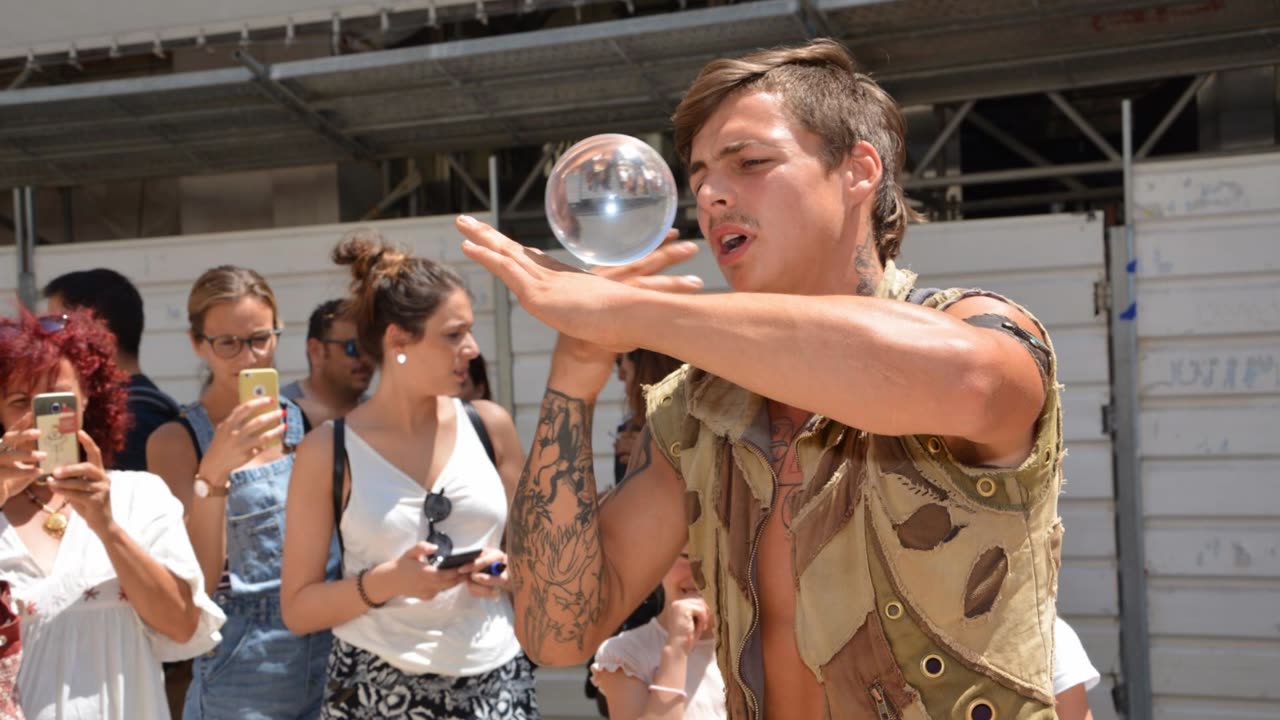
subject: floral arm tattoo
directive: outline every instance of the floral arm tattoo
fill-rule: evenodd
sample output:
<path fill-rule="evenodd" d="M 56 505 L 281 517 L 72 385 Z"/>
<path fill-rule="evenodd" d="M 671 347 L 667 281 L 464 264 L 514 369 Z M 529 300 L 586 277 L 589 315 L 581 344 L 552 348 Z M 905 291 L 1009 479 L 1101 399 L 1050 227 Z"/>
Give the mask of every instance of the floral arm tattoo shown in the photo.
<path fill-rule="evenodd" d="M 607 590 L 599 524 L 591 439 L 591 421 L 594 408 L 586 402 L 549 389 L 543 402 L 530 454 L 512 500 L 507 536 L 517 626 L 524 648 L 535 661 L 548 646 L 570 645 L 583 651 L 591 628 L 603 618 Z"/>

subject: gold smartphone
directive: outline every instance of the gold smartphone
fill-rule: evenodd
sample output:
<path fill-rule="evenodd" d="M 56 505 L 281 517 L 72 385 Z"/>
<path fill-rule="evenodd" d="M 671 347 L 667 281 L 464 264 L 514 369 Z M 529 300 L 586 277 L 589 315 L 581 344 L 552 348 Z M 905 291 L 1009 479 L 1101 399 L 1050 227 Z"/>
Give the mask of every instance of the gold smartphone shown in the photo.
<path fill-rule="evenodd" d="M 242 370 L 239 375 L 239 399 L 242 404 L 250 400 L 261 397 L 271 397 L 275 399 L 275 403 L 269 405 L 261 411 L 255 413 L 255 417 L 266 413 L 273 412 L 279 413 L 279 381 L 278 372 L 272 368 Z"/>
<path fill-rule="evenodd" d="M 77 399 L 73 393 L 48 393 L 38 395 L 33 398 L 33 412 L 35 424 L 40 433 L 37 443 L 37 449 L 47 454 L 41 462 L 40 467 L 46 477 L 55 469 L 80 462 L 80 447 L 78 437 Z"/>

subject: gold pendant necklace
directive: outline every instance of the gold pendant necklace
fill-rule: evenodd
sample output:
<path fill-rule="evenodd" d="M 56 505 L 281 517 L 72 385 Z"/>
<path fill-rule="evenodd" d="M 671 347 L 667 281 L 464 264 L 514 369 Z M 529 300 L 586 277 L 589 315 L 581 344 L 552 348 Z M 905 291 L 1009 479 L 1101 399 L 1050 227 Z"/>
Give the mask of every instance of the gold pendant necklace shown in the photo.
<path fill-rule="evenodd" d="M 28 488 L 24 488 L 24 492 L 29 499 L 49 515 L 42 526 L 45 532 L 54 538 L 61 539 L 69 524 L 68 518 L 60 513 L 67 507 L 68 502 L 65 498 L 60 508 L 54 509 L 44 503 Z"/>

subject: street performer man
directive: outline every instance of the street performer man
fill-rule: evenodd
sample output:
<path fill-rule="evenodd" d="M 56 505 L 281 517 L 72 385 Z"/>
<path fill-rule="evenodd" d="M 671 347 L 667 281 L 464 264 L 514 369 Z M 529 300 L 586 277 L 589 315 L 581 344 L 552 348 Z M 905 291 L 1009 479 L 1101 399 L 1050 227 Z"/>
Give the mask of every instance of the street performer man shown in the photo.
<path fill-rule="evenodd" d="M 522 247 L 472 219 L 459 218 L 466 254 L 503 279 L 530 313 L 561 333 L 529 458 L 513 500 L 508 538 L 519 637 L 536 663 L 580 664 L 656 584 L 687 542 L 694 576 L 712 612 L 732 719 L 808 720 L 822 718 L 1053 719 L 1053 626 L 1062 529 L 1056 513 L 1063 449 L 1055 359 L 1045 329 L 1025 310 L 1005 298 L 976 290 L 915 288 L 915 275 L 894 265 L 911 213 L 901 188 L 904 123 L 895 102 L 834 42 L 820 41 L 707 64 L 674 115 L 676 146 L 697 200 L 697 221 L 734 293 L 693 295 L 694 280 L 641 278 L 683 250 L 612 273 L 584 274 Z M 593 406 L 611 371 L 614 351 L 638 346 L 677 357 L 689 364 L 649 390 L 647 435 L 635 446 L 627 478 L 598 505 L 591 444 Z M 680 689 L 652 686 L 649 691 L 677 702 Z"/>

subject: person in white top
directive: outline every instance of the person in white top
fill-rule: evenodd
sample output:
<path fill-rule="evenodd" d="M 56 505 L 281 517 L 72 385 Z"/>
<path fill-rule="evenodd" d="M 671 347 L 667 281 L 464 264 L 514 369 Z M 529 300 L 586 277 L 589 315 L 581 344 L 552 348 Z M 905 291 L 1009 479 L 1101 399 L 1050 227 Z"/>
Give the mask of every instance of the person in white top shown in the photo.
<path fill-rule="evenodd" d="M 183 525 L 181 506 L 158 477 L 148 473 L 105 470 L 123 444 L 127 425 L 125 375 L 114 366 L 115 338 L 87 311 L 76 311 L 66 315 L 0 321 L 0 371 L 4 395 L 0 418 L 6 431 L 0 441 L 0 579 L 9 582 L 19 619 L 23 656 L 17 684 L 18 701 L 28 720 L 169 718 L 160 663 L 193 657 L 216 646 L 225 616 L 204 592 L 203 576 Z M 84 460 L 54 469 L 46 482 L 36 465 L 44 455 L 36 450 L 40 430 L 33 430 L 33 397 L 48 392 L 72 393 L 76 407 L 64 431 L 74 424 Z"/>
<path fill-rule="evenodd" d="M 720 720 L 727 717 L 724 681 L 715 660 L 714 632 L 709 610 L 694 581 L 687 552 L 683 552 L 663 578 L 664 610 L 646 625 L 624 632 L 603 642 L 598 649 L 591 669 L 593 681 L 606 697 L 611 720 L 658 720 L 684 718 L 688 720 Z"/>
<path fill-rule="evenodd" d="M 376 232 L 364 230 L 351 233 L 334 250 L 334 261 L 351 267 L 353 296 L 350 301 L 360 348 L 378 364 L 381 380 L 373 396 L 343 419 L 311 433 L 300 446 L 288 496 L 281 596 L 284 621 L 296 634 L 333 628 L 335 639 L 322 718 L 538 718 L 531 665 L 516 639 L 502 541 L 512 491 L 524 461 L 512 419 L 498 404 L 476 400 L 479 421 L 472 421 L 458 395 L 478 348 L 471 334 L 473 315 L 468 295 L 458 274 L 428 259 L 414 257 L 386 244 Z M 325 581 L 325 550 L 336 526 L 343 549 L 343 580 Z M 480 431 L 491 441 L 494 460 L 490 462 Z M 469 551 L 479 554 L 462 563 Z"/>
<path fill-rule="evenodd" d="M 1086 692 L 1095 687 L 1100 682 L 1100 674 L 1092 664 L 1077 634 L 1062 618 L 1058 616 L 1055 623 L 1054 690 L 1056 698 L 1056 708 L 1059 720 L 1093 720 Z"/>

